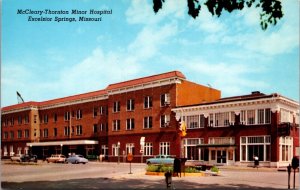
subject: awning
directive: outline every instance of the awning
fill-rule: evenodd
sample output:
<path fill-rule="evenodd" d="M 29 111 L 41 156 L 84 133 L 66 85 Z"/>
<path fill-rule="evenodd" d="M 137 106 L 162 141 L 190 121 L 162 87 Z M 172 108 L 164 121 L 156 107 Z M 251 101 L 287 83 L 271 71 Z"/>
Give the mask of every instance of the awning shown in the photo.
<path fill-rule="evenodd" d="M 71 140 L 67 141 L 54 141 L 42 142 L 38 142 L 26 143 L 27 146 L 58 146 L 75 145 L 91 145 L 98 144 L 98 141 L 90 140 Z"/>
<path fill-rule="evenodd" d="M 196 145 L 196 147 L 236 147 L 236 145 L 234 144 L 200 144 Z"/>

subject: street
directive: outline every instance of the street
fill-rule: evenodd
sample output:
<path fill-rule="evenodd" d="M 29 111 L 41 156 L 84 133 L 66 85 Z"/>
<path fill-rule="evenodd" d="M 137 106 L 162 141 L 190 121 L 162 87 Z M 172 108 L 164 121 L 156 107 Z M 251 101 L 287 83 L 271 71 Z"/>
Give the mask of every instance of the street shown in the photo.
<path fill-rule="evenodd" d="M 151 176 L 145 175 L 146 164 L 132 163 L 131 174 L 130 173 L 129 163 L 110 163 L 90 162 L 87 164 L 59 164 L 40 162 L 36 165 L 27 165 L 13 164 L 2 161 L 1 167 L 2 175 L 1 180 L 3 189 L 165 189 L 166 187 L 164 176 Z M 280 172 L 273 168 L 254 168 L 220 167 L 221 172 L 220 176 L 190 177 L 172 177 L 173 181 L 172 185 L 173 189 L 287 189 L 288 185 L 288 176 L 287 172 Z M 296 173 L 296 189 L 299 189 L 299 173 Z M 293 172 L 291 175 L 291 189 L 293 189 Z"/>

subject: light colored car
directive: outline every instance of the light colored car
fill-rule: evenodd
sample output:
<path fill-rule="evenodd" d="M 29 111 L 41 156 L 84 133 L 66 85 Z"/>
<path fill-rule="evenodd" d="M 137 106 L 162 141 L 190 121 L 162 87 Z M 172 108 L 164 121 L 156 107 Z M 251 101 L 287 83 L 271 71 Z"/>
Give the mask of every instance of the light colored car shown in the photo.
<path fill-rule="evenodd" d="M 58 163 L 65 163 L 66 161 L 66 157 L 64 155 L 60 154 L 54 154 L 50 156 L 51 157 L 46 158 L 46 160 L 49 164 L 49 162 Z"/>
<path fill-rule="evenodd" d="M 158 155 L 153 158 L 150 158 L 146 160 L 146 163 L 149 164 L 170 164 L 170 165 L 174 163 L 174 158 L 170 157 L 172 156 L 166 155 Z"/>
<path fill-rule="evenodd" d="M 16 161 L 21 162 L 22 160 L 20 159 L 24 156 L 21 154 L 17 154 L 15 155 L 10 157 L 11 161 Z"/>
<path fill-rule="evenodd" d="M 66 160 L 67 163 L 77 164 L 80 163 L 84 164 L 88 163 L 88 160 L 81 155 L 70 155 Z"/>

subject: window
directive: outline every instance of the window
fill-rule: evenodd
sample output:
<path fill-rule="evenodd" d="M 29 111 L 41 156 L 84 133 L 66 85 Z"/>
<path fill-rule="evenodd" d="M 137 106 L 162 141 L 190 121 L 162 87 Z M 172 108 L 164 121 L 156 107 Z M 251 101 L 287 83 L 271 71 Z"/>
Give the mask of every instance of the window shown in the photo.
<path fill-rule="evenodd" d="M 106 128 L 107 124 L 103 123 L 101 123 L 100 126 L 100 131 L 107 131 L 107 126 Z"/>
<path fill-rule="evenodd" d="M 113 120 L 113 131 L 120 131 L 120 120 Z"/>
<path fill-rule="evenodd" d="M 14 132 L 12 131 L 10 131 L 10 139 L 13 139 L 14 137 Z"/>
<path fill-rule="evenodd" d="M 23 131 L 19 130 L 17 132 L 17 138 L 22 138 L 22 132 Z"/>
<path fill-rule="evenodd" d="M 163 155 L 170 155 L 170 142 L 160 142 L 160 153 L 158 154 Z"/>
<path fill-rule="evenodd" d="M 201 148 L 197 148 L 196 146 L 204 143 L 204 139 L 202 138 L 186 138 L 183 140 L 184 152 L 184 157 L 185 157 L 189 160 L 203 160 L 203 158 L 201 158 L 201 152 L 205 153 L 204 152 Z"/>
<path fill-rule="evenodd" d="M 18 124 L 21 125 L 22 123 L 22 116 L 18 116 Z"/>
<path fill-rule="evenodd" d="M 134 123 L 134 118 L 129 118 L 131 119 L 127 119 L 126 122 L 126 130 L 133 130 L 134 129 L 135 121 Z"/>
<path fill-rule="evenodd" d="M 290 162 L 293 156 L 293 138 L 291 137 L 285 136 L 287 137 L 280 137 L 279 141 L 280 153 L 280 161 L 283 161 Z"/>
<path fill-rule="evenodd" d="M 134 143 L 127 143 L 126 146 L 126 154 L 129 154 L 130 153 L 134 155 Z"/>
<path fill-rule="evenodd" d="M 119 153 L 119 149 L 120 147 L 116 144 L 112 144 L 112 154 L 113 156 L 117 156 L 121 153 Z"/>
<path fill-rule="evenodd" d="M 153 143 L 149 142 L 145 142 L 144 147 L 144 155 L 147 156 L 152 156 L 153 154 Z"/>
<path fill-rule="evenodd" d="M 151 129 L 152 127 L 152 117 L 144 117 L 144 129 Z"/>
<path fill-rule="evenodd" d="M 48 123 L 48 115 L 46 113 L 43 118 L 43 122 L 46 123 Z"/>
<path fill-rule="evenodd" d="M 48 129 L 44 129 L 43 132 L 43 137 L 47 138 L 48 136 Z"/>
<path fill-rule="evenodd" d="M 209 114 L 209 125 L 210 127 L 214 126 L 214 123 L 213 114 L 211 114 L 213 113 Z"/>
<path fill-rule="evenodd" d="M 93 109 L 93 117 L 96 117 L 98 113 L 98 109 L 99 108 L 95 107 Z"/>
<path fill-rule="evenodd" d="M 203 114 L 201 114 L 200 117 L 200 128 L 204 128 L 205 124 L 205 118 Z"/>
<path fill-rule="evenodd" d="M 150 96 L 146 96 L 144 99 L 144 107 L 145 109 L 152 108 L 152 97 Z"/>
<path fill-rule="evenodd" d="M 271 122 L 271 111 L 268 107 L 266 110 L 265 108 L 265 122 L 266 124 L 270 124 Z"/>
<path fill-rule="evenodd" d="M 70 134 L 70 128 L 71 127 L 68 126 L 64 127 L 64 134 L 65 136 L 69 136 Z"/>
<path fill-rule="evenodd" d="M 4 139 L 8 139 L 8 132 L 4 132 Z"/>
<path fill-rule="evenodd" d="M 265 119 L 264 114 L 264 109 L 259 109 L 257 110 L 258 124 L 264 124 L 264 117 Z"/>
<path fill-rule="evenodd" d="M 199 128 L 199 115 L 193 115 L 191 116 L 186 116 L 187 124 L 187 129 L 190 129 Z"/>
<path fill-rule="evenodd" d="M 57 122 L 57 116 L 56 112 L 53 116 L 54 123 L 55 122 Z"/>
<path fill-rule="evenodd" d="M 25 115 L 24 122 L 26 124 L 30 123 L 29 122 L 29 116 L 27 115 Z"/>
<path fill-rule="evenodd" d="M 106 115 L 107 113 L 107 107 L 105 106 L 101 106 L 100 109 L 100 115 Z"/>
<path fill-rule="evenodd" d="M 170 121 L 170 115 L 161 115 L 161 127 L 169 127 Z"/>
<path fill-rule="evenodd" d="M 255 124 L 255 110 L 247 110 L 247 124 Z"/>
<path fill-rule="evenodd" d="M 57 128 L 54 128 L 53 131 L 53 136 L 56 137 L 57 137 Z"/>
<path fill-rule="evenodd" d="M 14 118 L 12 117 L 10 121 L 10 125 L 13 126 L 14 124 Z"/>
<path fill-rule="evenodd" d="M 120 112 L 120 101 L 115 101 L 113 105 L 113 112 L 115 113 L 116 112 Z"/>
<path fill-rule="evenodd" d="M 76 128 L 76 134 L 78 135 L 82 135 L 82 125 L 77 125 Z"/>
<path fill-rule="evenodd" d="M 64 116 L 64 120 L 67 121 L 71 120 L 70 119 L 70 112 L 65 112 Z"/>
<path fill-rule="evenodd" d="M 270 136 L 248 136 L 246 137 L 240 137 L 240 160 L 243 161 L 253 161 L 253 157 L 256 156 L 258 156 L 260 161 L 270 161 L 271 150 L 270 147 L 271 143 L 270 140 Z"/>
<path fill-rule="evenodd" d="M 215 126 L 228 126 L 230 125 L 229 118 L 229 113 L 231 112 L 223 112 L 219 113 L 215 113 Z"/>
<path fill-rule="evenodd" d="M 161 106 L 165 106 L 170 105 L 170 94 L 166 93 L 167 94 L 162 94 L 161 97 Z"/>
<path fill-rule="evenodd" d="M 93 126 L 93 132 L 96 133 L 98 132 L 98 126 L 99 125 L 95 124 Z"/>
<path fill-rule="evenodd" d="M 134 109 L 134 100 L 133 99 L 129 99 L 128 101 L 127 99 L 127 111 L 133 111 Z"/>
<path fill-rule="evenodd" d="M 82 117 L 82 109 L 81 111 L 80 109 L 76 111 L 76 119 L 81 119 Z"/>

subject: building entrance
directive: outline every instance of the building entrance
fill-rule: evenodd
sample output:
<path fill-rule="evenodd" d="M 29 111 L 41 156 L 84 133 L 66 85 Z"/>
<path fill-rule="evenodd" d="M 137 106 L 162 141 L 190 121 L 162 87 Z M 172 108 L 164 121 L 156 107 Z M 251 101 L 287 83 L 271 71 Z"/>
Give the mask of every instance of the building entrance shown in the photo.
<path fill-rule="evenodd" d="M 224 164 L 222 163 L 227 163 L 227 157 L 226 150 L 217 150 L 217 163 Z"/>

